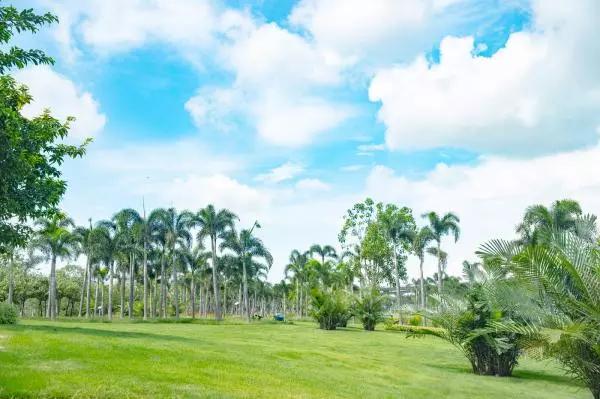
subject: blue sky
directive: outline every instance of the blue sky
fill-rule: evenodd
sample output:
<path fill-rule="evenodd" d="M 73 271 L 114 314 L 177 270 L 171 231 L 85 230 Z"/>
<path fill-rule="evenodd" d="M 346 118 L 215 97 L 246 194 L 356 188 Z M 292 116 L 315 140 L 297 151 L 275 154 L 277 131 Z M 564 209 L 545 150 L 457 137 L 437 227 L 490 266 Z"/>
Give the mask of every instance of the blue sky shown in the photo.
<path fill-rule="evenodd" d="M 478 244 L 494 235 L 510 234 L 525 205 L 573 195 L 594 209 L 597 179 L 573 186 L 566 174 L 547 168 L 561 162 L 579 171 L 597 152 L 599 90 L 600 86 L 598 44 L 591 40 L 598 31 L 599 6 L 592 0 L 565 2 L 478 0 L 346 0 L 258 0 L 252 1 L 174 0 L 118 1 L 30 0 L 27 5 L 57 13 L 62 23 L 21 41 L 43 47 L 56 58 L 56 65 L 20 71 L 16 76 L 30 87 L 36 101 L 26 112 L 33 114 L 48 106 L 59 118 L 74 114 L 73 140 L 94 136 L 87 158 L 65 165 L 70 188 L 62 206 L 79 220 L 106 218 L 122 206 L 139 207 L 143 196 L 149 205 L 197 209 L 209 202 L 234 209 L 246 224 L 258 218 L 264 226 L 261 233 L 274 252 L 276 262 L 270 279 L 280 279 L 289 250 L 316 242 L 335 243 L 344 210 L 366 196 L 414 207 L 416 215 L 431 209 L 462 213 L 464 235 L 457 245 L 450 243 L 450 269 L 458 272 L 461 260 L 471 257 Z M 536 179 L 543 170 L 549 182 Z M 524 181 L 532 190 L 521 189 Z"/>

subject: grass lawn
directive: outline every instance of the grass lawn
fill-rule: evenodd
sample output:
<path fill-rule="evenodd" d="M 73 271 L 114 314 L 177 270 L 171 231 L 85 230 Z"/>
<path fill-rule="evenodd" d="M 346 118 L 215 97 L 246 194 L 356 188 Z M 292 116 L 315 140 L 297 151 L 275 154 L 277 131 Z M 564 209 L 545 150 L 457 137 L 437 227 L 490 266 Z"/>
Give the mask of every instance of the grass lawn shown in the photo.
<path fill-rule="evenodd" d="M 482 398 L 490 399 L 525 398 L 591 398 L 589 391 L 569 379 L 553 363 L 522 359 L 512 378 L 485 377 L 472 375 L 467 362 L 456 348 L 433 337 L 406 339 L 404 333 L 379 331 L 369 333 L 353 328 L 336 331 L 323 331 L 308 323 L 289 325 L 260 323 L 251 325 L 168 324 L 55 322 L 25 320 L 16 326 L 0 326 L 0 397 L 113 398 L 159 397 L 224 398 Z"/>

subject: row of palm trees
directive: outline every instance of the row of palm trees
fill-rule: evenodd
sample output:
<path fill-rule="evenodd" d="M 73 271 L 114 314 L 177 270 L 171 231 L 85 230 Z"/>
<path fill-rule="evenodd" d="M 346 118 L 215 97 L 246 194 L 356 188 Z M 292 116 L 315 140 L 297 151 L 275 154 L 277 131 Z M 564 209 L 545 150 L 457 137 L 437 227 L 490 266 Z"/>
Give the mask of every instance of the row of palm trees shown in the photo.
<path fill-rule="evenodd" d="M 149 288 L 151 276 L 155 283 L 160 285 L 158 314 L 162 317 L 167 317 L 169 312 L 167 303 L 169 276 L 172 289 L 172 302 L 175 317 L 180 318 L 180 277 L 186 270 L 190 276 L 190 294 L 192 317 L 195 317 L 197 286 L 199 282 L 205 283 L 209 273 L 212 278 L 212 291 L 206 285 L 206 298 L 210 294 L 212 298 L 212 309 L 217 320 L 223 319 L 221 292 L 221 276 L 238 278 L 243 289 L 243 309 L 246 318 L 250 318 L 251 309 L 249 303 L 248 280 L 264 278 L 273 261 L 271 254 L 260 239 L 253 235 L 253 231 L 260 227 L 257 222 L 249 229 L 236 230 L 235 223 L 238 219 L 234 213 L 227 209 L 218 210 L 211 204 L 195 213 L 168 208 L 154 209 L 148 216 L 133 209 L 124 209 L 118 212 L 109 220 L 103 220 L 87 226 L 75 226 L 73 220 L 63 214 L 58 214 L 51 218 L 38 220 L 35 238 L 31 243 L 32 247 L 42 252 L 50 265 L 49 287 L 46 315 L 55 320 L 59 311 L 56 296 L 56 265 L 58 260 L 85 256 L 86 262 L 82 287 L 79 315 L 90 317 L 92 275 L 104 269 L 108 277 L 108 297 L 107 316 L 110 321 L 113 317 L 114 278 L 119 279 L 121 291 L 121 317 L 124 313 L 124 290 L 127 281 L 129 294 L 127 314 L 133 318 L 137 278 L 141 275 L 143 319 L 150 317 Z"/>

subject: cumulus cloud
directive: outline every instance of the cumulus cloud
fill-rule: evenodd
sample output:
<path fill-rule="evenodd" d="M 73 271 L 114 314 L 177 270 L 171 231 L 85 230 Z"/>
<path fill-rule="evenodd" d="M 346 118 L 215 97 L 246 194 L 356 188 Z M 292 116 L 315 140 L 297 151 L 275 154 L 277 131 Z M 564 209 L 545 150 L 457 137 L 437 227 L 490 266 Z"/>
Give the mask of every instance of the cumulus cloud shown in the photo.
<path fill-rule="evenodd" d="M 273 169 L 267 173 L 261 174 L 256 176 L 255 180 L 270 183 L 279 183 L 284 181 L 289 180 L 297 176 L 303 172 L 305 168 L 302 164 L 289 161 Z"/>
<path fill-rule="evenodd" d="M 493 238 L 511 238 L 515 236 L 514 230 L 527 206 L 538 203 L 548 205 L 556 199 L 570 198 L 580 201 L 585 211 L 600 214 L 600 205 L 597 200 L 600 195 L 600 177 L 596 172 L 600 151 L 600 146 L 589 149 L 538 157 L 528 160 L 519 160 L 500 157 L 484 158 L 475 166 L 449 166 L 440 164 L 420 180 L 409 180 L 386 166 L 377 166 L 372 169 L 366 181 L 365 193 L 378 200 L 391 202 L 412 207 L 416 218 L 423 213 L 432 210 L 439 212 L 453 211 L 460 216 L 462 235 L 457 245 L 449 239 L 444 243 L 444 249 L 449 251 L 449 271 L 456 275 L 460 274 L 462 260 L 473 259 L 475 250 L 484 242 Z M 434 261 L 427 261 L 429 274 L 434 272 Z M 416 275 L 417 265 L 411 262 L 412 275 Z M 423 225 L 426 220 L 418 220 Z"/>
<path fill-rule="evenodd" d="M 600 16 L 600 3 L 592 0 L 580 0 L 570 3 L 537 1 L 534 5 L 534 25 L 531 31 L 513 33 L 504 47 L 490 57 L 481 56 L 476 53 L 472 37 L 446 37 L 440 44 L 440 63 L 431 65 L 422 55 L 409 64 L 385 68 L 375 74 L 369 88 L 369 99 L 381 103 L 379 118 L 386 126 L 386 144 L 393 149 L 416 149 L 443 146 L 456 146 L 485 151 L 511 153 L 536 153 L 576 148 L 586 144 L 593 144 L 597 138 L 595 130 L 600 122 L 600 75 L 596 74 L 600 67 L 600 44 L 593 38 L 600 34 L 600 28 L 596 22 Z"/>
<path fill-rule="evenodd" d="M 54 117 L 64 121 L 71 116 L 77 118 L 71 125 L 69 138 L 79 140 L 98 135 L 102 130 L 106 122 L 106 117 L 100 110 L 100 106 L 91 93 L 78 87 L 70 80 L 47 66 L 37 66 L 17 71 L 14 75 L 17 80 L 27 86 L 33 98 L 33 102 L 24 107 L 22 111 L 25 116 L 32 117 L 40 115 L 45 109 L 49 109 Z"/>
<path fill-rule="evenodd" d="M 308 178 L 300 180 L 296 183 L 296 189 L 303 191 L 326 191 L 331 189 L 330 185 L 324 182 L 319 179 L 313 178 Z"/>

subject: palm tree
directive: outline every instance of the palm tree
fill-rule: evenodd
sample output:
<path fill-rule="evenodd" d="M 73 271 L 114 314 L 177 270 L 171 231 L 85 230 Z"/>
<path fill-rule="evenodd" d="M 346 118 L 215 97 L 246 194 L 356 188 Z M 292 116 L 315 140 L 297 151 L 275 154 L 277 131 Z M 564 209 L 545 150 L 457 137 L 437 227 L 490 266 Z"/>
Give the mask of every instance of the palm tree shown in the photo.
<path fill-rule="evenodd" d="M 50 260 L 51 267 L 50 271 L 49 284 L 47 315 L 51 320 L 55 320 L 58 312 L 58 305 L 56 299 L 57 286 L 56 281 L 56 265 L 57 259 L 69 258 L 76 252 L 76 236 L 70 231 L 74 226 L 74 221 L 63 213 L 59 213 L 51 217 L 40 219 L 35 222 L 38 227 L 33 244 L 38 249 L 45 255 L 46 260 Z"/>
<path fill-rule="evenodd" d="M 204 238 L 209 237 L 211 242 L 212 260 L 213 292 L 215 315 L 216 320 L 222 320 L 220 297 L 220 288 L 218 274 L 217 245 L 217 239 L 234 228 L 234 222 L 238 217 L 234 213 L 227 209 L 222 209 L 217 211 L 213 205 L 209 205 L 201 210 L 200 209 L 195 218 L 195 222 L 200 229 L 197 235 L 198 241 L 203 241 Z"/>
<path fill-rule="evenodd" d="M 550 232 L 554 230 L 564 230 L 575 231 L 578 218 L 583 214 L 579 203 L 573 200 L 564 199 L 555 201 L 550 208 L 539 204 L 530 206 L 526 210 L 522 222 L 518 225 L 516 230 L 521 236 L 520 242 L 524 244 L 536 244 L 540 241 L 542 232 Z"/>
<path fill-rule="evenodd" d="M 337 254 L 335 250 L 332 246 L 328 245 L 322 246 L 318 244 L 313 244 L 309 250 L 310 256 L 314 256 L 316 253 L 320 257 L 321 263 L 324 264 L 326 259 L 324 258 L 329 257 L 333 259 L 337 259 L 338 258 Z"/>
<path fill-rule="evenodd" d="M 189 229 L 194 219 L 194 215 L 190 212 L 186 211 L 179 213 L 172 207 L 167 209 L 157 209 L 152 212 L 151 217 L 153 221 L 151 226 L 157 230 L 164 240 L 166 247 L 170 252 L 171 258 L 172 276 L 174 288 L 174 301 L 176 318 L 179 319 L 179 294 L 177 278 L 176 257 L 176 250 L 178 245 L 182 247 L 189 246 L 192 240 L 192 236 Z"/>
<path fill-rule="evenodd" d="M 412 235 L 411 240 L 411 251 L 419 258 L 420 266 L 420 290 L 421 308 L 425 308 L 425 299 L 424 276 L 423 269 L 425 253 L 426 249 L 428 245 L 431 241 L 435 240 L 434 236 L 431 230 L 427 225 L 416 230 Z"/>
<path fill-rule="evenodd" d="M 114 215 L 112 219 L 115 224 L 117 241 L 121 252 L 128 257 L 129 263 L 129 293 L 128 314 L 129 318 L 133 318 L 133 307 L 135 288 L 134 280 L 135 276 L 135 256 L 139 249 L 138 245 L 142 234 L 141 218 L 137 211 L 128 208 L 120 211 Z"/>
<path fill-rule="evenodd" d="M 481 262 L 470 262 L 466 260 L 462 262 L 463 268 L 462 270 L 464 278 L 468 281 L 470 287 L 474 284 L 478 277 L 481 273 Z"/>
<path fill-rule="evenodd" d="M 200 272 L 206 269 L 208 259 L 210 255 L 210 252 L 206 251 L 202 243 L 198 243 L 191 251 L 189 246 L 183 247 L 180 255 L 184 264 L 189 268 L 190 274 L 190 298 L 191 302 L 192 318 L 195 318 L 196 300 L 196 280 Z"/>
<path fill-rule="evenodd" d="M 81 226 L 76 227 L 73 232 L 79 245 L 78 248 L 78 252 L 84 253 L 86 257 L 86 267 L 84 271 L 84 279 L 81 291 L 81 296 L 79 310 L 79 317 L 82 316 L 84 293 L 88 293 L 86 305 L 86 318 L 89 318 L 90 311 L 89 304 L 89 297 L 91 277 L 91 268 L 92 258 L 94 255 L 94 244 L 95 246 L 93 230 L 91 223 L 91 219 L 89 219 L 89 227 Z"/>
<path fill-rule="evenodd" d="M 108 315 L 108 319 L 112 321 L 113 299 L 114 264 L 119 250 L 119 238 L 117 230 L 117 226 L 114 222 L 105 220 L 97 223 L 97 227 L 93 230 L 94 237 L 98 250 L 98 255 L 104 262 L 108 270 L 109 285 L 108 290 L 108 302 L 107 307 Z"/>
<path fill-rule="evenodd" d="M 429 227 L 437 246 L 438 270 L 438 281 L 437 279 L 438 292 L 441 296 L 442 292 L 442 285 L 443 273 L 442 269 L 443 263 L 441 245 L 441 241 L 444 236 L 452 233 L 454 237 L 455 242 L 458 241 L 460 234 L 459 224 L 460 220 L 456 215 L 450 212 L 440 217 L 437 213 L 433 211 L 423 215 L 423 217 L 427 218 L 429 222 Z"/>
<path fill-rule="evenodd" d="M 246 318 L 250 322 L 250 312 L 248 292 L 248 267 L 253 265 L 253 258 L 261 258 L 267 263 L 267 267 L 270 268 L 273 262 L 273 258 L 271 254 L 260 239 L 252 235 L 252 230 L 256 227 L 260 228 L 259 224 L 256 222 L 250 230 L 242 230 L 238 235 L 233 229 L 224 235 L 224 239 L 220 247 L 221 251 L 228 249 L 232 251 L 237 257 L 242 266 L 243 299 Z"/>
<path fill-rule="evenodd" d="M 305 273 L 305 267 L 308 261 L 309 252 L 302 253 L 294 248 L 291 253 L 289 259 L 289 263 L 285 269 L 285 274 L 287 278 L 288 274 L 292 271 L 295 282 L 296 296 L 296 300 L 297 304 L 296 309 L 297 317 L 302 317 L 302 305 L 303 301 L 302 294 L 302 286 Z"/>

